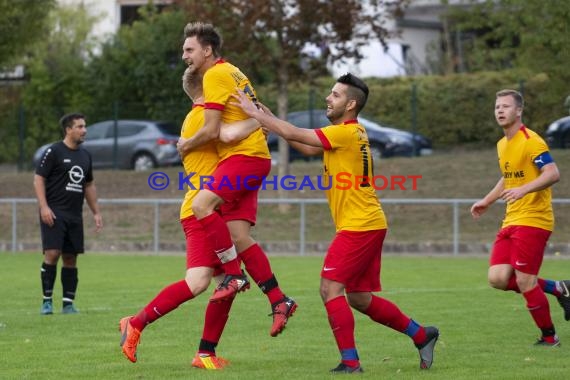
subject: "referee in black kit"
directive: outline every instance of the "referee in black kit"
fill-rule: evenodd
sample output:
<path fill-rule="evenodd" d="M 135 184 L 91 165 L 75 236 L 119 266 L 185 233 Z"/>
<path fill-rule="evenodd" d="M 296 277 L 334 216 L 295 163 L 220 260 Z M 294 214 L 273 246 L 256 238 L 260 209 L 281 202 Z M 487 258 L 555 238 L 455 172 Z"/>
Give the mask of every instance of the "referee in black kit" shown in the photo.
<path fill-rule="evenodd" d="M 53 144 L 45 151 L 35 171 L 34 186 L 39 208 L 42 243 L 44 258 L 41 268 L 41 279 L 43 295 L 43 301 L 40 314 L 45 315 L 53 314 L 53 289 L 57 274 L 57 262 L 62 256 L 61 280 L 63 292 L 62 314 L 74 314 L 78 312 L 73 303 L 78 283 L 77 254 L 84 253 L 84 238 L 82 213 L 84 198 L 94 216 L 97 233 L 104 224 L 98 208 L 96 189 L 93 178 L 91 155 L 79 146 L 84 142 L 87 131 L 84 114 L 74 113 L 62 116 L 60 123 L 64 137 L 62 141 Z"/>

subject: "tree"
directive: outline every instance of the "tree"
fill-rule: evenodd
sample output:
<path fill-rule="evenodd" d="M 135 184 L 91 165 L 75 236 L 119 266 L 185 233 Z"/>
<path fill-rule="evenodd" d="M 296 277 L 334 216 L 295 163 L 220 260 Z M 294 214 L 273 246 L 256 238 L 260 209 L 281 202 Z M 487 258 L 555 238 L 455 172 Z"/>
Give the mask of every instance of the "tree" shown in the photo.
<path fill-rule="evenodd" d="M 13 64 L 26 53 L 28 46 L 32 43 L 40 36 L 44 35 L 48 31 L 47 16 L 50 10 L 54 8 L 55 4 L 55 0 L 28 0 L 24 1 L 0 0 L 0 69 L 6 69 L 9 65 Z"/>
<path fill-rule="evenodd" d="M 465 60 L 467 68 L 472 71 L 516 69 L 522 73 L 517 88 L 523 91 L 528 107 L 538 107 L 539 104 L 546 105 L 531 113 L 539 120 L 548 120 L 552 113 L 560 115 L 565 112 L 563 106 L 564 100 L 569 94 L 570 73 L 567 68 L 570 57 L 570 50 L 568 43 L 570 16 L 570 1 L 508 0 L 488 0 L 461 12 L 455 12 L 450 16 L 455 18 L 457 30 L 471 39 L 463 46 Z M 525 78 L 541 78 L 542 85 L 539 90 L 536 86 L 525 86 Z M 524 122 L 534 124 L 527 111 Z M 546 125 L 535 125 L 540 130 Z"/>
<path fill-rule="evenodd" d="M 166 10 L 159 13 L 152 5 L 142 8 L 140 21 L 135 21 L 131 26 L 123 26 L 114 37 L 103 46 L 101 55 L 95 58 L 90 66 L 91 81 L 98 84 L 90 89 L 94 102 L 94 111 L 100 119 L 116 116 L 124 118 L 141 118 L 166 119 L 182 122 L 190 104 L 181 87 L 181 77 L 184 69 L 181 57 L 182 36 L 185 19 L 183 14 L 174 10 Z M 118 105 L 117 115 L 113 115 L 113 104 Z"/>
<path fill-rule="evenodd" d="M 23 104 L 26 111 L 26 143 L 28 147 L 34 148 L 41 144 L 55 140 L 62 136 L 57 122 L 64 113 L 74 111 L 86 112 L 87 107 L 91 101 L 88 90 L 87 71 L 88 64 L 93 55 L 93 51 L 97 45 L 97 41 L 90 35 L 92 27 L 98 18 L 90 15 L 84 7 L 59 6 L 50 11 L 47 17 L 49 31 L 36 37 L 35 41 L 31 43 L 29 52 L 25 64 L 30 77 L 29 83 L 25 86 L 23 96 Z"/>
<path fill-rule="evenodd" d="M 224 40 L 224 55 L 244 70 L 246 75 L 268 68 L 274 71 L 274 78 L 278 96 L 277 101 L 277 115 L 285 120 L 288 108 L 288 86 L 290 82 L 301 80 L 313 80 L 316 73 L 323 70 L 327 61 L 342 60 L 348 58 L 361 59 L 360 48 L 369 43 L 371 39 L 378 39 L 383 43 L 391 34 L 385 24 L 391 16 L 399 13 L 408 0 L 383 1 L 379 0 L 214 0 L 207 1 L 190 0 L 177 0 L 192 21 L 212 22 L 222 33 Z M 278 173 L 280 177 L 289 173 L 288 160 L 288 147 L 285 141 L 280 138 L 279 149 L 279 168 Z M 309 46 L 317 47 L 318 54 L 312 58 L 306 51 Z M 279 195 L 284 198 L 284 192 Z"/>
<path fill-rule="evenodd" d="M 455 29 L 464 34 L 465 60 L 470 71 L 489 70 L 500 70 L 513 67 L 530 69 L 535 72 L 545 72 L 557 75 L 566 72 L 570 57 L 568 45 L 570 14 L 570 1 L 487 0 L 483 2 L 474 2 L 470 8 L 452 10 L 449 15 L 455 22 Z"/>

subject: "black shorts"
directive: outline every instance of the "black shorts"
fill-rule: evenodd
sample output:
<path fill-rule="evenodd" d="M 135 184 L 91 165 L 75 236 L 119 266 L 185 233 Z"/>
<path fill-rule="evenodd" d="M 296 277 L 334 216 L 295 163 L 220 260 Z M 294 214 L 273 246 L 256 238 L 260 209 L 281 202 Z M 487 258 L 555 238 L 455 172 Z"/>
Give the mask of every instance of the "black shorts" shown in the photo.
<path fill-rule="evenodd" d="M 54 224 L 51 228 L 40 220 L 42 243 L 43 250 L 58 250 L 66 254 L 79 254 L 84 252 L 84 241 L 83 222 L 82 218 L 67 218 L 61 215 L 54 219 Z"/>

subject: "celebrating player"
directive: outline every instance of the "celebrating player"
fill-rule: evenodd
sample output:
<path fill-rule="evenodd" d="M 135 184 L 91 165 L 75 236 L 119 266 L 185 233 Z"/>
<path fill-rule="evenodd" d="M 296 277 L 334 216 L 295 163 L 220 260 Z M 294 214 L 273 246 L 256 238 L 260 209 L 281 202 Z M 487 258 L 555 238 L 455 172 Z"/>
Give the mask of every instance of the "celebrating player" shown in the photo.
<path fill-rule="evenodd" d="M 237 293 L 250 287 L 247 278 L 242 272 L 237 256 L 245 265 L 247 271 L 268 298 L 271 305 L 273 320 L 269 335 L 276 336 L 284 329 L 289 317 L 294 313 L 297 307 L 296 302 L 281 291 L 266 254 L 250 235 L 251 226 L 256 223 L 258 191 L 263 179 L 270 172 L 271 162 L 265 136 L 261 130 L 257 129 L 244 139 L 234 143 L 217 142 L 217 148 L 220 160 L 213 174 L 213 181 L 209 187 L 200 191 L 192 203 L 192 210 L 205 231 L 223 265 L 225 279 L 216 289 L 211 301 L 215 302 L 235 297 Z M 222 40 L 220 35 L 212 25 L 197 22 L 186 25 L 184 32 L 183 59 L 192 70 L 203 76 L 204 104 L 204 125 L 192 138 L 179 140 L 178 148 L 182 157 L 201 146 L 218 138 L 221 122 L 227 123 L 247 119 L 247 115 L 237 106 L 230 104 L 231 95 L 236 93 L 236 86 L 255 100 L 255 92 L 249 80 L 238 68 L 223 60 L 220 55 Z M 219 207 L 221 215 L 214 210 Z"/>
<path fill-rule="evenodd" d="M 334 184 L 325 192 L 336 228 L 336 235 L 327 252 L 321 272 L 320 292 L 341 357 L 341 362 L 331 373 L 355 373 L 362 372 L 355 343 L 354 333 L 355 321 L 350 307 L 368 316 L 374 321 L 410 336 L 419 351 L 421 369 L 427 369 L 432 365 L 434 347 L 440 333 L 436 327 L 424 327 L 408 317 L 393 303 L 372 293 L 381 290 L 380 275 L 382 246 L 387 230 L 386 218 L 373 187 L 365 178 L 358 186 L 340 189 Z M 365 129 L 358 123 L 357 116 L 366 103 L 369 90 L 363 81 L 351 74 L 346 74 L 339 78 L 326 99 L 328 120 L 333 124 L 324 128 L 313 130 L 298 128 L 277 118 L 265 107 L 259 110 L 244 92 L 237 94 L 238 104 L 249 116 L 258 120 L 263 126 L 285 138 L 298 150 L 308 155 L 324 153 L 324 178 L 335 178 L 337 173 L 345 172 L 369 178 L 373 178 L 369 142 Z"/>
<path fill-rule="evenodd" d="M 194 298 L 206 290 L 213 276 L 218 276 L 218 283 L 223 279 L 220 262 L 205 234 L 205 232 L 194 216 L 190 205 L 201 187 L 199 175 L 210 175 L 214 170 L 219 159 L 214 142 L 204 145 L 186 155 L 183 162 L 186 173 L 193 172 L 199 174 L 190 177 L 190 183 L 180 209 L 180 220 L 186 239 L 186 263 L 187 269 L 185 278 L 166 287 L 152 300 L 134 316 L 122 318 L 119 325 L 121 333 L 121 346 L 124 354 L 132 363 L 137 361 L 137 349 L 141 334 L 145 327 L 175 309 L 184 302 Z M 203 335 L 198 352 L 191 363 L 195 367 L 213 369 L 222 369 L 229 361 L 216 356 L 215 349 L 219 341 L 234 299 L 228 299 L 223 301 L 208 304 Z M 181 132 L 183 138 L 190 138 L 202 127 L 204 120 L 204 108 L 201 76 L 193 74 L 191 69 L 187 68 L 183 76 L 183 89 L 193 101 L 193 107 L 184 120 Z M 236 141 L 247 136 L 252 131 L 259 128 L 258 123 L 251 119 L 222 126 L 220 136 L 225 141 Z"/>

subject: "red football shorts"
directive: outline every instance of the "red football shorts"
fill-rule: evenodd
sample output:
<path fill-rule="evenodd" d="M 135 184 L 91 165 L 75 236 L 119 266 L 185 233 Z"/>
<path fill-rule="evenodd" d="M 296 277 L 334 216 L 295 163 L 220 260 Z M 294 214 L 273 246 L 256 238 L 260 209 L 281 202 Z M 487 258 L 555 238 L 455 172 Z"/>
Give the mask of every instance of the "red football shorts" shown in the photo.
<path fill-rule="evenodd" d="M 536 275 L 538 274 L 543 260 L 546 244 L 552 232 L 541 228 L 526 226 L 515 226 L 503 227 L 497 234 L 490 258 L 490 265 L 509 264 L 515 269 L 526 274 Z"/>
<path fill-rule="evenodd" d="M 217 275 L 223 272 L 221 268 L 221 263 L 208 239 L 204 229 L 194 215 L 181 220 L 182 227 L 186 238 L 186 268 L 188 269 L 198 267 L 208 267 L 215 268 L 214 275 Z"/>
<path fill-rule="evenodd" d="M 269 173 L 271 169 L 271 159 L 241 155 L 235 155 L 227 158 L 219 163 L 213 174 L 213 181 L 208 185 L 204 185 L 204 189 L 210 190 L 223 199 L 224 203 L 220 207 L 221 214 L 225 221 L 238 220 L 246 220 L 255 226 L 257 211 L 258 199 L 258 193 L 264 179 Z"/>
<path fill-rule="evenodd" d="M 381 230 L 361 231 L 338 231 L 327 252 L 321 273 L 321 277 L 344 284 L 347 293 L 354 292 L 375 292 L 381 290 L 380 278 L 382 246 L 387 232 L 386 228 Z"/>

